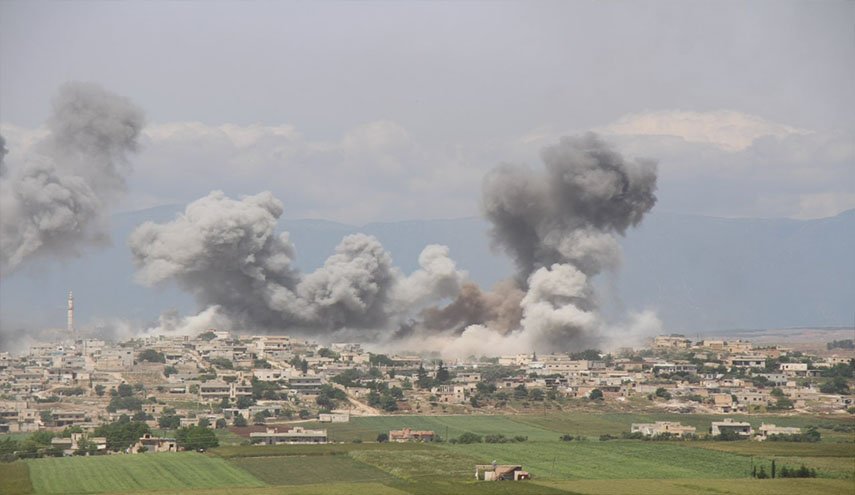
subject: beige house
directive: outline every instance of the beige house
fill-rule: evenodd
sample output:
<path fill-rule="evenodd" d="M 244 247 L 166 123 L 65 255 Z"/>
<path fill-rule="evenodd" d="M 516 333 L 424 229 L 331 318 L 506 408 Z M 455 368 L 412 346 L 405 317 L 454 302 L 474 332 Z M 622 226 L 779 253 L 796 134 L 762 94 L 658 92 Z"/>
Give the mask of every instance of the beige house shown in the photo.
<path fill-rule="evenodd" d="M 641 433 L 645 436 L 651 437 L 656 435 L 669 434 L 682 437 L 695 434 L 697 428 L 690 426 L 685 426 L 678 422 L 659 421 L 654 423 L 635 423 L 631 425 L 631 433 Z"/>
<path fill-rule="evenodd" d="M 434 432 L 429 430 L 421 431 L 415 431 L 409 428 L 405 428 L 401 430 L 391 430 L 389 433 L 389 441 L 402 443 L 412 441 L 433 441 L 435 436 Z"/>
<path fill-rule="evenodd" d="M 177 452 L 178 448 L 176 439 L 172 438 L 168 438 L 154 437 L 149 434 L 144 434 L 137 443 L 132 446 L 129 453 L 149 453 L 172 452 Z"/>
<path fill-rule="evenodd" d="M 729 433 L 734 433 L 742 437 L 750 438 L 753 434 L 753 430 L 750 423 L 746 422 L 736 422 L 731 418 L 726 418 L 720 422 L 712 422 L 710 431 L 711 435 L 716 436 Z"/>
<path fill-rule="evenodd" d="M 298 426 L 286 430 L 281 432 L 274 428 L 267 428 L 265 432 L 254 432 L 250 433 L 250 440 L 252 444 L 262 444 L 266 445 L 285 444 L 308 444 L 327 443 L 328 438 L 326 430 L 308 430 Z"/>
<path fill-rule="evenodd" d="M 63 455 L 70 456 L 81 447 L 84 441 L 94 445 L 96 450 L 99 452 L 105 452 L 107 448 L 107 441 L 105 437 L 91 437 L 83 433 L 72 433 L 69 438 L 56 437 L 51 440 L 51 447 L 62 449 Z"/>
<path fill-rule="evenodd" d="M 797 435 L 801 434 L 801 429 L 797 427 L 779 427 L 773 424 L 762 424 L 757 430 L 756 440 L 761 441 L 768 439 L 769 436 L 778 435 Z"/>

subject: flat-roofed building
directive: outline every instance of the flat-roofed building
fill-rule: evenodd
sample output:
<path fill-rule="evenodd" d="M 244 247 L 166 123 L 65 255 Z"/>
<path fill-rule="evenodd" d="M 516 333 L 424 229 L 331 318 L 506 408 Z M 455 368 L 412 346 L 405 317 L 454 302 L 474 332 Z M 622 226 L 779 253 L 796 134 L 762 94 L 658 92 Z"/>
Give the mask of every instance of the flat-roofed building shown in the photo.
<path fill-rule="evenodd" d="M 254 432 L 250 433 L 250 440 L 252 444 L 262 444 L 266 445 L 285 444 L 311 444 L 326 443 L 328 438 L 326 430 L 308 430 L 298 426 L 289 429 L 285 431 L 280 432 L 275 428 L 267 428 L 265 432 Z"/>
<path fill-rule="evenodd" d="M 695 434 L 697 428 L 690 426 L 685 426 L 678 422 L 659 421 L 654 423 L 633 423 L 631 426 L 631 433 L 639 433 L 649 437 L 660 435 L 668 434 L 681 437 Z"/>
<path fill-rule="evenodd" d="M 718 422 L 712 422 L 710 433 L 714 436 L 719 436 L 725 434 L 735 434 L 739 436 L 748 438 L 754 433 L 750 423 L 746 422 L 737 422 L 730 418 L 726 418 L 722 421 Z"/>

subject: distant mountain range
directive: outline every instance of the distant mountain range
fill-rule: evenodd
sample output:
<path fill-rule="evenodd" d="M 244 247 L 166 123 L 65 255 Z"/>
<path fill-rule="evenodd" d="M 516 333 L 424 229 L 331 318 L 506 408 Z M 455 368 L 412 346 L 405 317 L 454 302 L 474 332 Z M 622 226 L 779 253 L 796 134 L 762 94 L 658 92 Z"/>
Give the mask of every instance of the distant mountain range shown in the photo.
<path fill-rule="evenodd" d="M 852 325 L 855 308 L 855 209 L 830 218 L 814 220 L 769 219 L 730 219 L 655 212 L 621 241 L 624 249 L 623 266 L 617 274 L 604 276 L 598 281 L 604 313 L 616 317 L 628 310 L 655 309 L 669 332 L 706 333 L 738 328 L 759 328 Z M 124 318 L 140 322 L 152 321 L 162 312 L 174 308 L 186 314 L 196 309 L 192 298 L 173 287 L 150 289 L 133 283 L 133 268 L 126 242 L 129 233 L 144 220 L 163 221 L 170 219 L 182 208 L 167 206 L 114 216 L 113 245 L 67 262 L 42 261 L 1 281 L 3 326 L 63 327 L 65 315 L 64 307 L 67 290 L 74 289 L 79 321 L 93 323 L 95 318 Z M 280 228 L 289 231 L 298 251 L 298 266 L 305 271 L 319 267 L 344 235 L 360 231 L 377 237 L 392 255 L 397 265 L 409 272 L 417 267 L 418 252 L 430 242 L 449 245 L 452 257 L 480 284 L 486 287 L 514 273 L 510 260 L 490 250 L 486 221 L 475 217 L 447 220 L 417 220 L 389 223 L 373 223 L 360 227 L 322 220 L 297 219 L 280 221 Z"/>

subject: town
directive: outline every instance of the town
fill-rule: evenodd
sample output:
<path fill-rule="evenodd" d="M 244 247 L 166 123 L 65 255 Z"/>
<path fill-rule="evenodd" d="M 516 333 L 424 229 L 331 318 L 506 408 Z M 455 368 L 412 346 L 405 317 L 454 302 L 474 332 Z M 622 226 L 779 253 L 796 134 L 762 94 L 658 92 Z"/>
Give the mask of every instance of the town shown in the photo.
<path fill-rule="evenodd" d="M 352 440 L 330 437 L 323 424 L 345 423 L 358 416 L 538 414 L 544 412 L 584 411 L 597 407 L 620 411 L 722 415 L 705 431 L 673 421 L 626 424 L 625 438 L 671 438 L 728 437 L 754 439 L 818 440 L 818 431 L 763 423 L 758 427 L 726 417 L 731 414 L 800 414 L 848 416 L 855 413 L 850 389 L 853 373 L 852 340 L 834 341 L 815 353 L 797 351 L 781 346 L 759 346 L 743 340 L 691 340 L 681 335 L 656 336 L 645 349 L 622 349 L 608 354 L 591 349 L 575 353 L 547 354 L 526 353 L 445 361 L 435 356 L 372 353 L 356 342 L 325 345 L 284 335 L 240 335 L 212 329 L 195 336 L 148 336 L 116 343 L 93 338 L 34 344 L 22 355 L 0 354 L 0 433 L 39 433 L 25 445 L 6 446 L 0 453 L 10 458 L 119 452 L 132 453 L 206 449 L 217 445 L 216 430 L 229 429 L 249 444 L 322 443 Z M 458 441 L 439 432 L 408 429 L 378 432 L 377 441 Z M 157 436 L 162 431 L 175 432 L 174 436 Z"/>

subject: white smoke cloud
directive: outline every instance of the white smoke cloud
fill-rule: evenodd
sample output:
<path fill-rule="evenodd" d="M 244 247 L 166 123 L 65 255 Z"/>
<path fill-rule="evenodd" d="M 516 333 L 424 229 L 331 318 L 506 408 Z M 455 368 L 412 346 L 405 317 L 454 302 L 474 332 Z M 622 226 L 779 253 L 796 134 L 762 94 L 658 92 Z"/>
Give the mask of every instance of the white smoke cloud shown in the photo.
<path fill-rule="evenodd" d="M 129 242 L 140 282 L 149 285 L 173 281 L 193 294 L 204 309 L 215 306 L 238 327 L 252 331 L 281 331 L 287 328 L 300 332 L 325 334 L 350 329 L 372 332 L 393 327 L 425 306 L 456 296 L 466 275 L 456 269 L 445 246 L 427 246 L 420 257 L 420 269 L 407 277 L 393 265 L 391 257 L 375 237 L 359 234 L 346 236 L 321 268 L 305 275 L 297 272 L 292 265 L 296 252 L 286 233 L 276 234 L 276 222 L 283 212 L 282 204 L 268 192 L 233 200 L 217 190 L 187 206 L 185 212 L 172 221 L 164 224 L 144 223 L 132 233 Z"/>

